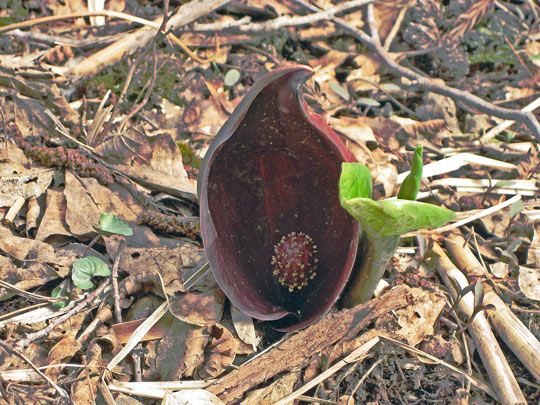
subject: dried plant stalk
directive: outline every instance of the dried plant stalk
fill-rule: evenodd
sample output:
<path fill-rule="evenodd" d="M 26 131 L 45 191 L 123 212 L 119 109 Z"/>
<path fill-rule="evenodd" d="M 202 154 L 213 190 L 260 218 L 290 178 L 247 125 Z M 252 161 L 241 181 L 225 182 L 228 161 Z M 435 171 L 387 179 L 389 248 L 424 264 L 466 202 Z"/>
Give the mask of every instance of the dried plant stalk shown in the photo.
<path fill-rule="evenodd" d="M 487 305 L 492 304 L 496 309 L 487 309 L 488 318 L 497 333 L 536 379 L 540 383 L 540 358 L 537 353 L 540 353 L 540 343 L 527 327 L 516 317 L 504 302 L 490 286 L 485 283 L 484 288 L 486 292 L 484 297 L 483 304 Z M 452 234 L 445 241 L 445 246 L 449 251 L 454 262 L 462 269 L 466 272 L 469 277 L 483 274 L 482 267 L 468 246 L 465 246 L 466 242 L 465 238 L 460 234 Z"/>
<path fill-rule="evenodd" d="M 527 403 L 525 398 L 522 392 L 498 342 L 492 331 L 488 322 L 483 312 L 478 312 L 470 324 L 468 330 L 472 338 L 483 362 L 500 403 L 507 404 Z M 432 263 L 433 267 L 437 270 L 455 300 L 458 298 L 458 293 L 454 286 L 456 282 L 461 290 L 469 286 L 468 280 L 465 276 L 450 260 L 442 248 L 436 243 L 434 243 L 433 250 L 436 256 Z M 462 311 L 469 317 L 473 314 L 474 308 L 474 297 L 472 292 L 468 292 L 459 302 L 458 307 Z"/>

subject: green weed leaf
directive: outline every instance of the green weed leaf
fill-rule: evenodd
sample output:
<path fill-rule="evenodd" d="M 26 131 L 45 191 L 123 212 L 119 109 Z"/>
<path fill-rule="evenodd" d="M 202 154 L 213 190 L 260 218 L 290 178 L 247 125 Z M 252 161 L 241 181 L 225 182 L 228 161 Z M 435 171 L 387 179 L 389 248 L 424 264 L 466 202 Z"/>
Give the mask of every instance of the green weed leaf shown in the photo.
<path fill-rule="evenodd" d="M 72 280 L 75 285 L 81 289 L 85 290 L 95 287 L 91 280 L 92 276 L 109 276 L 111 272 L 108 266 L 101 259 L 91 256 L 83 258 L 74 261 L 72 269 Z"/>
<path fill-rule="evenodd" d="M 350 99 L 350 95 L 348 90 L 347 88 L 342 86 L 336 82 L 331 82 L 330 84 L 330 88 L 337 94 L 342 98 L 347 101 Z"/>
<path fill-rule="evenodd" d="M 240 73 L 238 70 L 234 69 L 230 69 L 226 74 L 224 79 L 224 83 L 225 85 L 230 87 L 237 83 L 240 78 Z"/>
<path fill-rule="evenodd" d="M 67 297 L 68 299 L 69 300 L 59 301 L 52 303 L 52 306 L 57 309 L 61 309 L 65 307 L 71 299 L 71 295 L 68 290 L 68 279 L 64 279 L 58 286 L 53 289 L 51 293 L 51 297 L 55 298 L 62 297 Z"/>
<path fill-rule="evenodd" d="M 103 235 L 108 236 L 115 234 L 127 236 L 132 236 L 133 232 L 132 228 L 125 222 L 113 214 L 104 213 L 100 215 L 99 225 L 101 230 L 96 230 Z"/>

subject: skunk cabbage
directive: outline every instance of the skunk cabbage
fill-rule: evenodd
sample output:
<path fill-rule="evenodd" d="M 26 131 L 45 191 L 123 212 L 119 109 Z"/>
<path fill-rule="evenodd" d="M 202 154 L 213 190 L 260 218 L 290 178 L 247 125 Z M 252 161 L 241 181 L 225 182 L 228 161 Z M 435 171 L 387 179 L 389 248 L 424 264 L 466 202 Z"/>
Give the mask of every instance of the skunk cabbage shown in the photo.
<path fill-rule="evenodd" d="M 295 65 L 278 69 L 265 75 L 253 85 L 214 139 L 202 163 L 198 184 L 202 240 L 216 280 L 233 304 L 252 317 L 270 322 L 271 327 L 285 331 L 295 330 L 308 325 L 325 313 L 338 298 L 351 272 L 356 256 L 361 229 L 357 221 L 341 207 L 338 190 L 342 162 L 355 160 L 352 155 L 333 131 L 308 106 L 302 96 L 301 87 L 312 71 L 308 66 Z"/>

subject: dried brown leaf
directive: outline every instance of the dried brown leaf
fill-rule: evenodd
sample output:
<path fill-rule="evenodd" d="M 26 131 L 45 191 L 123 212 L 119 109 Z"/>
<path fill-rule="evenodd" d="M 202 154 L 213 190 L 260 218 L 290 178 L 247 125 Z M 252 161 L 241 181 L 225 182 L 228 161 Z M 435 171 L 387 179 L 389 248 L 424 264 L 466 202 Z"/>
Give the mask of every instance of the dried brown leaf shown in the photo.
<path fill-rule="evenodd" d="M 534 300 L 540 301 L 540 269 L 528 267 L 520 266 L 519 271 L 519 287 L 522 293 L 527 297 Z"/>
<path fill-rule="evenodd" d="M 156 360 L 156 367 L 160 380 L 164 381 L 177 379 L 192 376 L 195 369 L 203 362 L 204 350 L 210 337 L 207 333 L 205 328 L 192 325 L 180 321 L 175 318 L 166 334 L 159 344 Z"/>
<path fill-rule="evenodd" d="M 166 293 L 171 296 L 179 292 L 185 291 L 182 280 L 182 271 L 183 265 L 181 251 L 179 247 L 172 249 L 164 247 L 159 248 L 143 247 L 139 248 L 125 248 L 120 259 L 120 267 L 126 270 L 130 275 L 147 274 L 155 273 L 160 275 Z M 161 290 L 160 284 L 157 289 Z"/>
<path fill-rule="evenodd" d="M 204 362 L 197 372 L 198 376 L 203 379 L 216 377 L 223 373 L 227 368 L 231 366 L 236 356 L 235 347 L 235 342 L 231 332 L 221 325 L 216 324 L 206 328 L 211 338 L 211 339 L 204 351 Z"/>
<path fill-rule="evenodd" d="M 224 295 L 219 288 L 204 294 L 198 294 L 186 293 L 170 299 L 170 310 L 173 315 L 180 320 L 193 325 L 205 326 L 212 325 L 219 322 L 223 311 L 224 299 Z"/>
<path fill-rule="evenodd" d="M 47 362 L 48 365 L 53 365 L 61 363 L 66 362 L 80 350 L 82 346 L 80 342 L 78 342 L 73 331 L 69 333 L 53 347 L 50 351 L 48 355 Z M 58 377 L 61 371 L 61 367 L 54 367 L 52 368 L 48 368 L 45 373 L 55 381 Z"/>

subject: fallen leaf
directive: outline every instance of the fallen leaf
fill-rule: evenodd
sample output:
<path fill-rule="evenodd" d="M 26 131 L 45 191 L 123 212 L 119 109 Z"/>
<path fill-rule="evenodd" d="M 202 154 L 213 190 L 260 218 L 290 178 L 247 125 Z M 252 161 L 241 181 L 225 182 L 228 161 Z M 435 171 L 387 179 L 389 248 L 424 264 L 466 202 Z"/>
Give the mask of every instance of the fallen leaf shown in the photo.
<path fill-rule="evenodd" d="M 232 304 L 231 305 L 231 315 L 233 324 L 239 338 L 245 343 L 252 346 L 255 352 L 260 341 L 260 337 L 258 337 L 254 326 L 252 318 L 241 311 Z"/>
<path fill-rule="evenodd" d="M 224 372 L 227 368 L 231 366 L 236 356 L 234 339 L 230 331 L 221 325 L 217 324 L 207 328 L 208 332 L 211 337 L 211 340 L 205 349 L 204 354 L 204 362 L 202 367 L 197 371 L 197 375 L 202 379 L 215 378 Z"/>
<path fill-rule="evenodd" d="M 518 281 L 521 292 L 528 298 L 540 301 L 540 269 L 521 266 L 519 268 L 519 276 Z"/>
<path fill-rule="evenodd" d="M 212 325 L 218 322 L 222 315 L 224 302 L 224 296 L 220 289 L 216 289 L 208 293 L 202 294 L 185 293 L 170 299 L 170 311 L 178 319 L 193 325 L 205 326 Z"/>
<path fill-rule="evenodd" d="M 195 369 L 203 362 L 204 350 L 208 341 L 210 336 L 205 332 L 206 328 L 188 324 L 175 318 L 166 334 L 159 344 L 156 360 L 156 370 L 161 381 L 174 380 L 192 376 Z"/>
<path fill-rule="evenodd" d="M 241 403 L 241 405 L 271 405 L 283 398 L 292 393 L 295 385 L 299 378 L 298 373 L 290 372 L 282 376 L 267 386 L 263 388 L 256 389 L 249 392 L 245 399 Z M 295 403 L 292 400 L 290 404 Z"/>
<path fill-rule="evenodd" d="M 55 345 L 53 347 L 50 351 L 47 360 L 47 365 L 53 365 L 61 363 L 66 362 L 80 350 L 82 346 L 80 342 L 78 342 L 73 331 L 72 331 Z M 44 372 L 47 375 L 55 381 L 56 381 L 62 370 L 62 367 L 53 367 L 48 369 Z"/>

